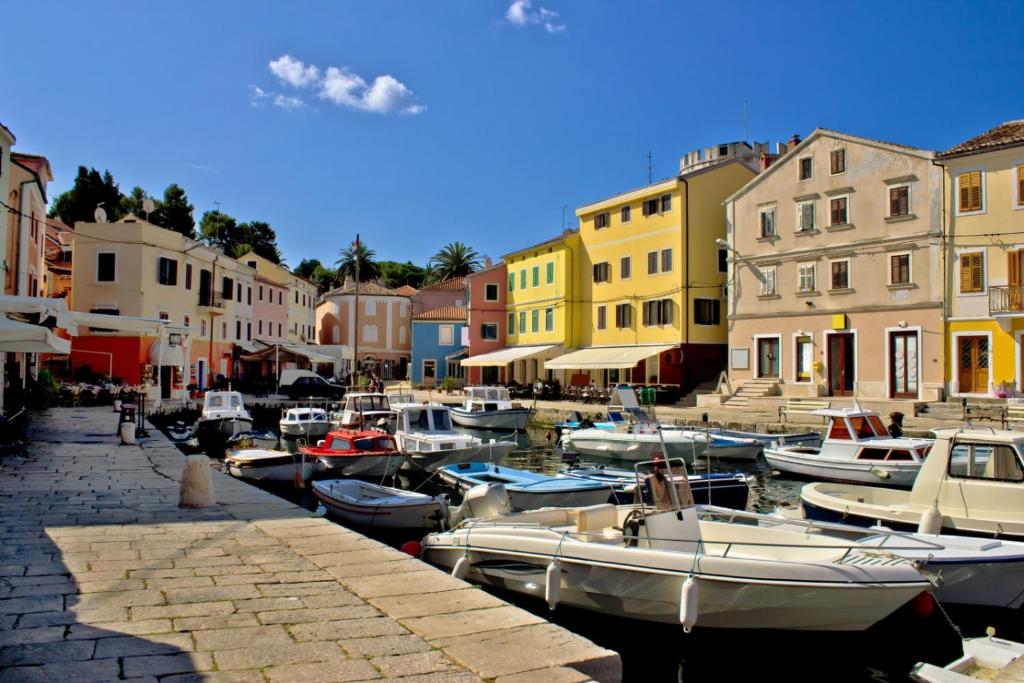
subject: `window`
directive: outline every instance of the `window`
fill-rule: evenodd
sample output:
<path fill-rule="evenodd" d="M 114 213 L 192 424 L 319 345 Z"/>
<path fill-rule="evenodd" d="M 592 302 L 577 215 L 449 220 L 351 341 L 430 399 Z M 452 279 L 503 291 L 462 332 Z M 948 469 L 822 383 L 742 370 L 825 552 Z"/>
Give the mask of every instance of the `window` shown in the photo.
<path fill-rule="evenodd" d="M 495 302 L 499 300 L 498 283 L 486 283 L 485 286 L 485 300 L 491 302 Z"/>
<path fill-rule="evenodd" d="M 549 307 L 545 309 L 545 331 L 550 332 L 554 331 L 554 313 L 553 308 Z"/>
<path fill-rule="evenodd" d="M 606 262 L 602 262 L 593 264 L 593 280 L 595 283 L 610 282 L 610 265 Z"/>
<path fill-rule="evenodd" d="M 839 174 L 845 172 L 846 168 L 846 159 L 845 148 L 831 149 L 830 156 L 830 173 L 833 175 Z"/>
<path fill-rule="evenodd" d="M 236 324 L 235 337 L 236 340 L 241 340 L 242 334 L 242 323 L 240 320 L 236 320 Z"/>
<path fill-rule="evenodd" d="M 519 334 L 525 334 L 527 330 L 526 329 L 526 312 L 522 310 L 519 314 Z"/>
<path fill-rule="evenodd" d="M 532 266 L 532 287 L 538 287 L 540 283 L 540 270 L 539 266 Z"/>
<path fill-rule="evenodd" d="M 849 271 L 849 260 L 842 260 L 831 262 L 831 289 L 836 290 L 842 290 L 850 288 Z"/>
<path fill-rule="evenodd" d="M 606 329 L 606 305 L 599 305 L 596 310 L 596 327 L 598 330 L 602 330 Z"/>
<path fill-rule="evenodd" d="M 982 479 L 1006 481 L 1024 481 L 1024 470 L 1021 465 L 1020 457 L 1012 446 L 1000 444 L 965 443 L 961 442 L 955 444 L 951 450 L 948 468 L 949 476 L 970 479 Z"/>
<path fill-rule="evenodd" d="M 508 322 L 507 326 L 508 334 L 513 335 L 516 333 L 515 314 L 513 313 L 508 313 Z"/>
<path fill-rule="evenodd" d="M 246 339 L 251 342 L 252 336 L 252 326 L 251 322 L 247 322 L 246 325 Z"/>
<path fill-rule="evenodd" d="M 631 304 L 626 303 L 616 305 L 615 310 L 615 324 L 616 328 L 621 329 L 632 327 L 632 320 L 633 308 Z"/>
<path fill-rule="evenodd" d="M 776 267 L 768 267 L 761 270 L 763 278 L 761 282 L 761 296 L 774 296 L 777 294 L 776 281 Z"/>
<path fill-rule="evenodd" d="M 631 207 L 628 205 L 622 207 L 620 213 L 620 219 L 622 223 L 627 223 L 631 221 Z"/>
<path fill-rule="evenodd" d="M 283 305 L 283 290 L 279 290 L 278 293 L 278 305 Z M 241 300 L 240 298 L 239 301 Z"/>
<path fill-rule="evenodd" d="M 718 325 L 721 321 L 721 302 L 717 299 L 694 299 L 694 320 L 697 325 Z"/>
<path fill-rule="evenodd" d="M 673 323 L 674 303 L 671 299 L 660 299 L 643 302 L 643 322 L 644 326 L 666 325 Z"/>
<path fill-rule="evenodd" d="M 236 287 L 236 299 L 238 303 L 242 303 L 242 284 L 239 282 Z"/>
<path fill-rule="evenodd" d="M 800 264 L 798 267 L 799 278 L 798 289 L 801 292 L 813 292 L 816 288 L 816 269 L 815 264 Z"/>
<path fill-rule="evenodd" d="M 426 380 L 434 380 L 436 376 L 436 360 L 432 359 L 425 359 L 422 361 L 423 379 Z M 426 415 L 425 410 L 422 414 L 425 418 Z"/>
<path fill-rule="evenodd" d="M 972 171 L 963 173 L 958 176 L 959 194 L 959 212 L 979 211 L 982 210 L 983 203 L 982 188 L 982 176 L 981 171 Z"/>
<path fill-rule="evenodd" d="M 661 273 L 672 272 L 672 249 L 663 249 L 661 252 Z"/>
<path fill-rule="evenodd" d="M 811 231 L 815 229 L 815 203 L 812 201 L 797 204 L 797 217 L 798 223 L 797 227 L 798 231 Z"/>
<path fill-rule="evenodd" d="M 799 180 L 807 180 L 812 178 L 813 174 L 813 162 L 812 157 L 803 157 L 799 159 Z"/>
<path fill-rule="evenodd" d="M 159 311 L 158 316 L 159 320 L 165 321 L 169 321 L 170 320 L 170 316 L 169 312 L 165 311 Z"/>
<path fill-rule="evenodd" d="M 1024 206 L 1024 165 L 1016 167 L 1016 176 L 1015 191 L 1016 203 L 1018 207 Z"/>
<path fill-rule="evenodd" d="M 775 212 L 775 207 L 763 209 L 760 212 L 760 233 L 761 237 L 773 237 L 777 235 L 776 229 Z"/>
<path fill-rule="evenodd" d="M 546 264 L 546 284 L 554 284 L 555 264 L 552 260 Z"/>
<path fill-rule="evenodd" d="M 889 213 L 890 217 L 895 217 L 906 216 L 910 214 L 909 199 L 909 186 L 903 185 L 889 188 Z"/>
<path fill-rule="evenodd" d="M 647 256 L 648 258 L 648 266 L 647 270 L 649 275 L 658 274 L 658 268 L 659 256 L 658 252 L 649 252 Z"/>
<path fill-rule="evenodd" d="M 201 319 L 200 324 L 200 336 L 205 337 L 207 333 L 207 323 L 205 319 Z"/>
<path fill-rule="evenodd" d="M 263 285 L 260 285 L 258 291 L 258 300 L 263 302 L 264 298 L 264 290 Z"/>
<path fill-rule="evenodd" d="M 718 155 L 719 157 L 723 157 L 728 155 L 728 145 L 719 145 L 718 150 Z"/>
<path fill-rule="evenodd" d="M 223 299 L 229 300 L 232 298 L 234 291 L 234 283 L 232 279 L 228 277 L 222 277 L 222 288 L 221 293 Z"/>
<path fill-rule="evenodd" d="M 193 267 L 191 263 L 186 263 L 185 268 L 185 280 L 184 285 L 186 290 L 192 290 Z"/>
<path fill-rule="evenodd" d="M 658 213 L 660 202 L 656 197 L 655 199 L 644 200 L 642 207 L 642 212 L 644 216 L 647 216 Z"/>
<path fill-rule="evenodd" d="M 835 197 L 830 200 L 830 216 L 831 220 L 830 224 L 834 226 L 839 225 L 846 225 L 848 222 L 848 197 Z"/>
<path fill-rule="evenodd" d="M 481 338 L 483 340 L 498 340 L 498 325 L 494 323 L 483 323 L 480 328 Z"/>
<path fill-rule="evenodd" d="M 251 286 L 247 286 L 247 305 L 252 305 L 252 290 Z"/>
<path fill-rule="evenodd" d="M 983 272 L 983 252 L 960 253 L 960 289 L 961 293 L 975 293 L 984 291 Z"/>
<path fill-rule="evenodd" d="M 515 275 L 512 273 L 508 273 L 508 291 L 512 292 L 515 288 Z"/>
<path fill-rule="evenodd" d="M 365 312 L 369 316 L 374 316 L 377 314 L 376 309 L 377 301 L 370 299 L 365 302 L 364 307 Z M 270 300 L 272 304 L 272 292 L 271 292 Z"/>
<path fill-rule="evenodd" d="M 520 270 L 519 285 L 519 289 L 525 289 L 527 285 L 527 273 L 525 268 Z"/>
<path fill-rule="evenodd" d="M 438 329 L 439 331 L 439 345 L 444 346 L 451 346 L 454 342 L 454 325 L 439 325 Z"/>
<path fill-rule="evenodd" d="M 258 322 L 257 331 L 259 335 L 263 335 L 263 322 L 264 321 L 260 320 Z"/>
<path fill-rule="evenodd" d="M 539 332 L 539 309 L 533 309 L 531 312 L 531 332 L 535 333 Z"/>
<path fill-rule="evenodd" d="M 609 224 L 609 212 L 603 212 L 595 215 L 594 220 L 594 225 L 595 229 L 600 229 L 607 228 Z"/>
<path fill-rule="evenodd" d="M 295 289 L 294 294 L 295 304 L 299 304 L 299 291 Z M 305 303 L 304 298 L 305 300 L 305 295 L 303 295 L 303 303 Z"/>
<path fill-rule="evenodd" d="M 895 285 L 906 285 L 911 283 L 910 254 L 900 254 L 890 256 L 890 284 Z"/>
<path fill-rule="evenodd" d="M 97 259 L 96 282 L 116 282 L 116 254 L 112 252 L 99 252 L 97 255 Z"/>
<path fill-rule="evenodd" d="M 191 318 L 189 315 L 185 315 L 183 319 L 183 326 L 187 328 L 191 327 Z"/>
<path fill-rule="evenodd" d="M 728 270 L 728 251 L 724 248 L 720 248 L 718 251 L 718 271 L 725 274 Z"/>
<path fill-rule="evenodd" d="M 660 204 L 661 212 L 663 213 L 671 211 L 671 200 L 672 198 L 670 194 L 664 194 L 660 199 Z"/>

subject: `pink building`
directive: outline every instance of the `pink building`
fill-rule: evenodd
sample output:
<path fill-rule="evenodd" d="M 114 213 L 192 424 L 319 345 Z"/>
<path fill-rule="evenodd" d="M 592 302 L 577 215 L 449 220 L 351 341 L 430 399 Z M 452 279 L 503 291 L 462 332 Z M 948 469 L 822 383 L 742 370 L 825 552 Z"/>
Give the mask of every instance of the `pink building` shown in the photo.
<path fill-rule="evenodd" d="M 468 321 L 469 357 L 500 350 L 506 346 L 506 286 L 507 276 L 505 263 L 502 262 L 472 274 L 466 278 L 469 292 Z M 504 366 L 468 366 L 466 378 L 468 384 L 497 384 L 506 382 Z"/>
<path fill-rule="evenodd" d="M 258 276 L 253 281 L 253 339 L 270 345 L 288 343 L 289 306 L 289 292 L 287 288 L 266 278 Z"/>
<path fill-rule="evenodd" d="M 422 288 L 412 295 L 413 316 L 429 311 L 446 307 L 465 307 L 466 291 L 466 277 L 457 277 L 432 284 Z"/>

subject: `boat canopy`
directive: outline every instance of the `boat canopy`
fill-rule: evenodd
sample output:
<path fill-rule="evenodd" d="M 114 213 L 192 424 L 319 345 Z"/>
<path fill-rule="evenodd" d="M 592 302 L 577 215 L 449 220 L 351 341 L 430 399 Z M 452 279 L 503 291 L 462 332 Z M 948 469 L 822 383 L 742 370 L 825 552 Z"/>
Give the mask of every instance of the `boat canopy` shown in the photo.
<path fill-rule="evenodd" d="M 361 412 L 386 412 L 390 410 L 390 405 L 388 397 L 383 394 L 356 393 L 348 395 L 346 399 L 345 410 L 356 413 Z"/>
<path fill-rule="evenodd" d="M 600 346 L 589 347 L 570 352 L 544 362 L 545 370 L 625 369 L 634 368 L 639 362 L 653 356 L 657 356 L 676 347 L 667 345 Z"/>
<path fill-rule="evenodd" d="M 402 415 L 403 431 L 408 432 L 449 432 L 453 431 L 451 419 L 448 407 L 436 405 L 405 406 L 401 411 Z"/>
<path fill-rule="evenodd" d="M 559 345 L 534 345 L 532 346 L 518 346 L 506 347 L 500 350 L 469 357 L 461 361 L 462 367 L 501 367 L 518 360 L 522 360 L 542 355 L 554 349 Z"/>
<path fill-rule="evenodd" d="M 492 386 L 474 386 L 468 388 L 468 400 L 496 401 L 510 401 L 510 396 L 509 391 L 506 387 Z"/>
<path fill-rule="evenodd" d="M 206 394 L 204 402 L 204 412 L 211 410 L 215 410 L 232 409 L 239 410 L 243 409 L 243 404 L 240 392 L 229 391 L 225 392 L 217 391 L 211 391 Z"/>

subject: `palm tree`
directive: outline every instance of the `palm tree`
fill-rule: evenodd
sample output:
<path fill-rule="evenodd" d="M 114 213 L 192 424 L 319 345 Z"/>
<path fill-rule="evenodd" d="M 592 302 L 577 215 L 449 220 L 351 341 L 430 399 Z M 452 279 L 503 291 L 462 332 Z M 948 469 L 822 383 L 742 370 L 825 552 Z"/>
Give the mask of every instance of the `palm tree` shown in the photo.
<path fill-rule="evenodd" d="M 427 276 L 431 282 L 437 282 L 456 277 L 465 276 L 477 271 L 481 266 L 481 257 L 476 250 L 460 242 L 456 241 L 445 246 L 434 255 L 427 264 L 428 272 Z"/>
<path fill-rule="evenodd" d="M 380 268 L 375 259 L 375 252 L 367 247 L 365 243 L 360 241 L 357 246 L 355 242 L 339 252 L 339 259 L 336 263 L 337 267 L 337 280 L 342 283 L 346 277 L 355 277 L 355 267 L 357 259 L 359 264 L 359 282 L 365 282 L 378 279 L 380 275 Z"/>

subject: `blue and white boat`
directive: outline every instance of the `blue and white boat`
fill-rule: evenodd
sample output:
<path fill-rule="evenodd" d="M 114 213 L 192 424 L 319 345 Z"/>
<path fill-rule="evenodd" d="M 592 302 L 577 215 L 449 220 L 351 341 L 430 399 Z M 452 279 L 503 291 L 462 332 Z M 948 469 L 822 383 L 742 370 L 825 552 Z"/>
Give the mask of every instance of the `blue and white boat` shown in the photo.
<path fill-rule="evenodd" d="M 532 510 L 547 507 L 571 507 L 595 505 L 605 503 L 613 491 L 609 485 L 597 481 L 549 476 L 524 470 L 480 462 L 468 462 L 448 465 L 437 470 L 442 480 L 464 493 L 473 487 L 482 484 L 499 483 L 505 485 L 513 511 Z"/>
<path fill-rule="evenodd" d="M 693 494 L 695 504 L 712 505 L 741 510 L 746 509 L 749 492 L 748 476 L 740 472 L 688 474 L 689 484 Z M 633 503 L 637 485 L 636 473 L 628 470 L 602 466 L 580 467 L 574 466 L 558 470 L 558 478 L 571 478 L 599 482 L 611 489 L 612 495 L 608 502 L 621 505 Z M 645 501 L 651 503 L 649 490 L 644 489 L 643 496 Z"/>

